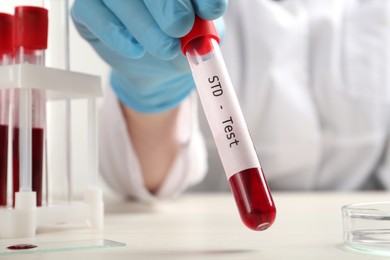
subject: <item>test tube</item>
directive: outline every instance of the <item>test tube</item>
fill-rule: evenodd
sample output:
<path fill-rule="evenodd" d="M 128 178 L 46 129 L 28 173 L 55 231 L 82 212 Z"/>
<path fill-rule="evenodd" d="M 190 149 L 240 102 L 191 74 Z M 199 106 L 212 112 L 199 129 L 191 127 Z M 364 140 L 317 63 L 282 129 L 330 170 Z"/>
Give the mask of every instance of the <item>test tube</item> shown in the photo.
<path fill-rule="evenodd" d="M 72 181 L 72 147 L 71 136 L 72 122 L 71 118 L 72 110 L 72 102 L 70 98 L 63 100 L 57 100 L 48 103 L 47 110 L 47 140 L 46 144 L 47 150 L 47 168 L 50 173 L 50 179 L 46 179 L 47 184 L 46 193 L 46 200 L 51 203 L 63 200 L 71 202 L 73 198 Z M 49 11 L 49 19 L 50 23 L 48 37 L 48 44 L 50 47 L 46 52 L 46 65 L 50 67 L 70 71 L 69 46 L 69 0 L 44 0 L 44 5 Z"/>
<path fill-rule="evenodd" d="M 10 101 L 10 91 L 6 89 L 0 89 L 0 206 L 7 206 L 7 197 L 8 189 L 7 191 L 8 171 L 8 143 L 9 123 Z M 12 15 L 4 13 L 0 13 L 0 66 L 12 64 L 12 60 L 13 46 L 12 39 L 13 17 Z"/>
<path fill-rule="evenodd" d="M 14 193 L 20 191 L 32 191 L 36 192 L 36 203 L 38 207 L 42 205 L 43 168 L 44 156 L 44 145 L 46 110 L 46 99 L 44 90 L 34 89 L 18 89 L 15 93 L 15 101 L 13 147 L 13 189 Z M 14 21 L 14 44 L 16 53 L 15 60 L 16 63 L 26 63 L 44 66 L 45 61 L 45 50 L 47 46 L 48 22 L 48 13 L 46 9 L 40 7 L 30 6 L 18 6 L 15 8 Z"/>
<path fill-rule="evenodd" d="M 265 230 L 273 224 L 276 216 L 276 209 L 272 197 L 253 144 L 242 112 L 224 61 L 219 46 L 219 38 L 212 21 L 206 21 L 196 16 L 192 30 L 185 36 L 181 38 L 182 50 L 186 56 L 190 65 L 200 99 L 220 157 L 239 211 L 243 223 L 249 228 L 256 231 Z"/>

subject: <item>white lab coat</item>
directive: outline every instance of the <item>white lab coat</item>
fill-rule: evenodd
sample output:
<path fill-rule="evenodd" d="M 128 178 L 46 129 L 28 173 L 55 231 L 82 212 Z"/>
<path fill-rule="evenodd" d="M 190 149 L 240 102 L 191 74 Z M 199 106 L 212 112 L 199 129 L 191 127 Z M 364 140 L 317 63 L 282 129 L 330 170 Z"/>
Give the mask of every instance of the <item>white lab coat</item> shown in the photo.
<path fill-rule="evenodd" d="M 390 188 L 389 156 L 390 52 L 390 0 L 288 0 L 282 1 L 258 0 L 232 0 L 224 19 L 227 27 L 222 49 L 240 103 L 271 190 L 344 190 L 382 188 Z M 143 185 L 137 159 L 132 149 L 123 118 L 114 95 L 110 91 L 101 115 L 101 172 L 111 187 L 120 193 L 142 199 L 152 198 Z M 198 113 L 201 131 L 197 127 L 196 112 L 192 116 L 192 133 L 188 142 L 184 143 L 182 151 L 158 195 L 167 196 L 178 194 L 197 182 L 201 182 L 191 189 L 214 191 L 228 189 L 228 184 L 201 108 Z M 195 106 L 197 102 L 192 97 L 182 105 L 182 111 Z M 208 152 L 208 165 L 206 161 L 203 139 Z M 208 166 L 206 181 L 201 181 Z M 183 125 L 188 123 L 183 115 Z"/>

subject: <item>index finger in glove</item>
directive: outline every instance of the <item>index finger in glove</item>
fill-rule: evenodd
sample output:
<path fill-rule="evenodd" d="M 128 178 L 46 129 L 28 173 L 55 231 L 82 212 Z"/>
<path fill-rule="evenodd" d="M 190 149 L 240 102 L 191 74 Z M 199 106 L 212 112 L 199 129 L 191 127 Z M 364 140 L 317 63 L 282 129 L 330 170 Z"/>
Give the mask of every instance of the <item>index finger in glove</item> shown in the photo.
<path fill-rule="evenodd" d="M 148 9 L 159 26 L 165 33 L 173 37 L 178 38 L 183 36 L 187 34 L 191 29 L 193 25 L 195 17 L 195 14 L 191 0 L 143 0 Z"/>
<path fill-rule="evenodd" d="M 192 0 L 196 14 L 203 18 L 203 19 L 210 20 L 214 20 L 222 16 L 226 10 L 228 4 L 228 0 Z"/>
<path fill-rule="evenodd" d="M 71 15 L 77 29 L 82 37 L 91 42 L 96 41 L 100 41 L 104 44 L 111 50 L 117 54 L 131 58 L 139 58 L 144 54 L 144 50 L 134 37 L 126 28 L 121 21 L 117 18 L 115 14 L 108 9 L 101 0 L 76 0 L 71 10 Z"/>
<path fill-rule="evenodd" d="M 106 6 L 116 15 L 129 31 L 145 49 L 147 51 L 152 55 L 159 58 L 168 60 L 176 57 L 180 50 L 179 40 L 172 37 L 163 32 L 154 19 L 143 1 L 144 0 L 103 0 Z"/>

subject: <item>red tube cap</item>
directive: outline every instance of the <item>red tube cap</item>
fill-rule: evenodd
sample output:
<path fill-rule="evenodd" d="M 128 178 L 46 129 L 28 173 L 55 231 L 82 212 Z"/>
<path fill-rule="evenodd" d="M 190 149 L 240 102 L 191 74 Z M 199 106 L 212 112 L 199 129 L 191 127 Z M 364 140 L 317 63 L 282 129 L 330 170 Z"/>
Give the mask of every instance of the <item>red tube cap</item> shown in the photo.
<path fill-rule="evenodd" d="M 184 55 L 186 55 L 188 44 L 195 39 L 202 37 L 205 37 L 209 39 L 215 39 L 219 44 L 220 40 L 219 37 L 214 25 L 213 21 L 205 20 L 197 16 L 195 18 L 194 24 L 190 32 L 186 35 L 181 38 L 181 48 Z M 212 46 L 208 44 L 208 48 L 207 46 L 203 46 L 203 50 L 206 54 L 212 50 Z"/>
<path fill-rule="evenodd" d="M 13 38 L 12 34 L 13 30 L 13 16 L 9 14 L 4 13 L 0 13 L 0 55 L 6 54 L 8 53 L 12 53 L 13 49 Z"/>
<path fill-rule="evenodd" d="M 31 6 L 19 6 L 15 8 L 14 21 L 14 41 L 15 47 L 23 47 L 38 50 L 47 49 L 48 25 L 48 13 L 47 9 L 39 7 Z"/>

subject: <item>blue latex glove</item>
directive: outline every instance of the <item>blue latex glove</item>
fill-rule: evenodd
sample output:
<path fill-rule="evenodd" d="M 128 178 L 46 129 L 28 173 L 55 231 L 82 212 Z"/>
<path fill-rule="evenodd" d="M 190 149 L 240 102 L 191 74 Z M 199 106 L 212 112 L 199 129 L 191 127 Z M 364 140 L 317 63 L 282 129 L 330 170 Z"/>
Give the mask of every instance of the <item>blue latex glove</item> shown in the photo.
<path fill-rule="evenodd" d="M 153 113 L 165 111 L 178 105 L 194 88 L 194 84 L 187 61 L 181 53 L 179 38 L 187 34 L 193 26 L 195 14 L 205 19 L 215 19 L 220 18 L 226 9 L 228 0 L 80 0 L 76 0 L 71 11 L 73 20 L 80 35 L 87 40 L 101 57 L 112 67 L 111 82 L 112 87 L 118 98 L 125 105 L 137 111 L 145 113 Z M 223 27 L 223 19 L 218 19 L 216 25 L 220 33 Z"/>

